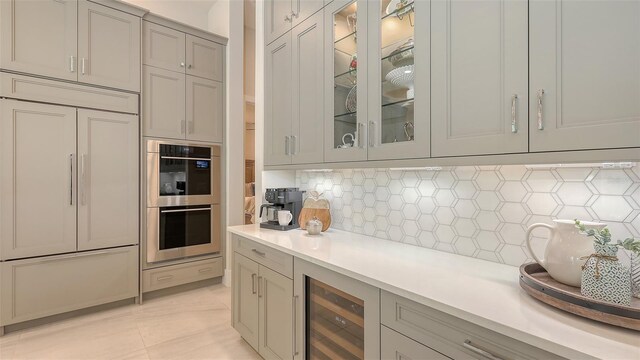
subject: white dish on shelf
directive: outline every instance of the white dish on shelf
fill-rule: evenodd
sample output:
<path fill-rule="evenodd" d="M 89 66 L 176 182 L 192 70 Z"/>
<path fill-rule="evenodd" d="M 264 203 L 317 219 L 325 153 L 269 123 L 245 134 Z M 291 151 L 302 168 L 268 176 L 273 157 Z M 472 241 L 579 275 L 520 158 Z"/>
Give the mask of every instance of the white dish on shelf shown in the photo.
<path fill-rule="evenodd" d="M 414 65 L 411 65 L 403 66 L 390 71 L 385 77 L 385 79 L 395 86 L 401 87 L 407 89 L 406 96 L 408 98 L 414 98 L 414 80 L 415 76 Z"/>

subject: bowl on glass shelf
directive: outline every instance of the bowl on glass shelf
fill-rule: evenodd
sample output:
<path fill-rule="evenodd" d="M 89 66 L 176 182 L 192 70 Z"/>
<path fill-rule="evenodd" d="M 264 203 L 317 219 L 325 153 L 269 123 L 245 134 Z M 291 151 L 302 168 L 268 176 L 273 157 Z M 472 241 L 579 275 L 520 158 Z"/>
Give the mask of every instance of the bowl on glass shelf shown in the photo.
<path fill-rule="evenodd" d="M 411 38 L 394 50 L 391 55 L 388 56 L 388 60 L 394 67 L 405 66 L 414 63 L 414 42 L 413 38 Z"/>
<path fill-rule="evenodd" d="M 406 89 L 406 98 L 410 99 L 414 97 L 414 80 L 415 76 L 414 65 L 410 65 L 404 66 L 391 70 L 385 77 L 385 79 L 392 84 L 399 87 Z"/>

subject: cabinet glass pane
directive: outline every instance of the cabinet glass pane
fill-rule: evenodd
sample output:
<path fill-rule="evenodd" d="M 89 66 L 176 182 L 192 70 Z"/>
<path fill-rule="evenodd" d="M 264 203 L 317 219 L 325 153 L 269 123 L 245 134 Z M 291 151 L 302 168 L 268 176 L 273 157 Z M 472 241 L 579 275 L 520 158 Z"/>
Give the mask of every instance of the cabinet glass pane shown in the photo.
<path fill-rule="evenodd" d="M 357 79 L 358 75 L 357 60 L 357 44 L 358 40 L 357 25 L 357 2 L 353 2 L 333 15 L 334 67 L 334 148 L 346 148 L 356 146 L 357 132 Z"/>
<path fill-rule="evenodd" d="M 414 141 L 414 29 L 415 23 L 414 4 L 412 0 L 382 0 L 380 18 L 381 30 L 381 81 L 382 85 L 381 134 L 381 143 L 388 143 L 408 141 Z"/>
<path fill-rule="evenodd" d="M 306 335 L 306 358 L 327 360 L 334 359 L 364 359 L 364 302 L 360 299 L 314 279 L 307 277 L 306 288 L 307 299 L 306 304 L 307 324 Z"/>

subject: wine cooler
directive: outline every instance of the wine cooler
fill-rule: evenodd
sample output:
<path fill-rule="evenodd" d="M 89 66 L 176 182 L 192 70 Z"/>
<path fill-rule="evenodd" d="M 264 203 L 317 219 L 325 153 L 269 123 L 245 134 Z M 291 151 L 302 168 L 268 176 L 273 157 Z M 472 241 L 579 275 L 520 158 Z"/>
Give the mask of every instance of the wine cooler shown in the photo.
<path fill-rule="evenodd" d="M 323 360 L 343 359 L 348 360 L 360 360 L 379 357 L 379 291 L 365 284 L 339 274 L 303 261 L 299 264 L 296 258 L 294 292 L 303 302 L 296 314 L 297 332 L 295 341 L 296 359 Z"/>
<path fill-rule="evenodd" d="M 307 358 L 315 360 L 345 359 L 364 360 L 364 302 L 360 299 L 312 278 L 307 278 L 307 322 L 306 322 L 308 338 Z"/>

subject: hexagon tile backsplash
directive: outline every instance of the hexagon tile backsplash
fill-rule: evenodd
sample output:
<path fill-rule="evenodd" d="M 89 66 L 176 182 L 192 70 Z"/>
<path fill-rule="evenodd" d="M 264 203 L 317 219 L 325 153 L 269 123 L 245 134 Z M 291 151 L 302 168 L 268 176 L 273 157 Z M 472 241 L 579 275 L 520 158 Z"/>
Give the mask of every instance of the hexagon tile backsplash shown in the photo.
<path fill-rule="evenodd" d="M 581 168 L 577 167 L 532 169 L 518 165 L 506 166 L 453 167 L 439 170 L 399 170 L 387 169 L 337 170 L 329 172 L 297 171 L 296 184 L 303 190 L 316 190 L 324 193 L 331 203 L 332 227 L 381 238 L 512 265 L 520 265 L 531 258 L 525 244 L 525 231 L 529 225 L 538 222 L 551 223 L 552 219 L 577 219 L 607 222 L 615 238 L 640 237 L 640 166 L 624 169 Z M 533 249 L 541 254 L 546 236 L 543 230 L 536 230 Z"/>

